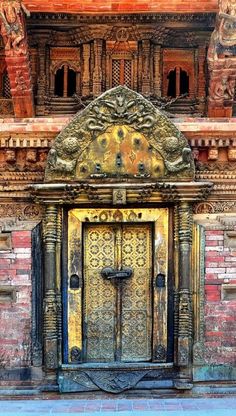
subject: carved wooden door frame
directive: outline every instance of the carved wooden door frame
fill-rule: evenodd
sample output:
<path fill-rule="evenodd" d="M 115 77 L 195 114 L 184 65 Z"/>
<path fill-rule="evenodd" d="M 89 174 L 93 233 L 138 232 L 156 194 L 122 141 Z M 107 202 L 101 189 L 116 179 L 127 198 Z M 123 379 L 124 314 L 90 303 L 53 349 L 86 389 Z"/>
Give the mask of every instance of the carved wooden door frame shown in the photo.
<path fill-rule="evenodd" d="M 55 375 L 59 369 L 58 383 L 62 391 L 88 391 L 100 388 L 107 391 L 118 392 L 131 388 L 147 376 L 155 380 L 164 376 L 170 366 L 172 373 L 171 379 L 177 389 L 192 388 L 192 329 L 193 325 L 191 256 L 193 220 L 192 204 L 207 197 L 212 187 L 212 183 L 195 181 L 194 162 L 188 141 L 170 120 L 149 102 L 135 92 L 125 87 L 119 86 L 103 94 L 81 112 L 76 115 L 57 137 L 49 153 L 45 175 L 45 184 L 32 185 L 32 195 L 37 202 L 45 205 L 44 228 L 44 266 L 45 282 L 44 305 L 44 361 L 47 372 Z M 158 209 L 171 205 L 174 210 L 174 284 L 175 290 L 174 313 L 174 363 L 153 363 L 151 367 L 141 369 L 131 365 L 106 370 L 97 367 L 88 371 L 77 366 L 60 370 L 62 365 L 62 330 L 61 268 L 62 218 L 62 207 L 66 209 L 73 207 L 93 209 L 118 208 Z M 115 134 L 110 132 L 115 129 Z"/>
<path fill-rule="evenodd" d="M 191 264 L 192 227 L 193 220 L 192 205 L 197 200 L 202 200 L 211 188 L 210 184 L 190 182 L 190 183 L 129 184 L 117 185 L 88 185 L 49 184 L 33 185 L 34 198 L 45 206 L 45 213 L 43 222 L 44 234 L 44 269 L 45 283 L 44 306 L 44 359 L 45 369 L 53 374 L 62 368 L 62 299 L 61 295 L 62 251 L 62 220 L 65 210 L 77 207 L 83 211 L 86 206 L 91 206 L 91 210 L 102 211 L 106 210 L 107 199 L 114 202 L 109 204 L 113 210 L 126 209 L 130 206 L 137 207 L 134 209 L 158 211 L 164 206 L 171 206 L 174 213 L 173 237 L 174 243 L 173 255 L 174 265 L 174 286 L 175 290 L 174 301 L 174 363 L 154 363 L 144 372 L 139 368 L 131 366 L 122 370 L 112 369 L 109 376 L 117 377 L 117 371 L 123 375 L 131 374 L 134 384 L 120 388 L 116 386 L 115 393 L 135 386 L 140 380 L 152 371 L 157 371 L 160 377 L 165 377 L 171 370 L 171 377 L 177 389 L 186 389 L 192 387 L 192 329 L 193 313 L 192 309 Z M 80 384 L 83 371 L 80 366 L 71 364 L 59 372 L 58 380 L 61 391 L 84 391 Z M 97 377 L 101 375 L 102 368 L 97 368 L 93 370 L 87 370 L 86 377 L 92 377 L 91 385 L 98 382 Z M 111 384 L 105 387 L 100 384 L 100 388 L 111 391 Z M 96 375 L 87 371 L 95 371 Z"/>
<path fill-rule="evenodd" d="M 169 264 L 169 246 L 171 243 L 169 233 L 169 223 L 171 220 L 171 215 L 168 208 L 116 208 L 106 209 L 102 208 L 92 209 L 83 209 L 72 208 L 68 213 L 68 250 L 68 272 L 65 277 L 64 288 L 68 302 L 68 309 L 67 322 L 64 322 L 65 328 L 65 342 L 68 346 L 66 346 L 64 360 L 65 363 L 78 363 L 83 362 L 82 351 L 83 347 L 82 336 L 83 329 L 82 308 L 82 282 L 77 285 L 77 288 L 71 287 L 70 280 L 71 276 L 83 276 L 83 252 L 82 248 L 83 234 L 83 227 L 87 225 L 103 225 L 108 224 L 113 225 L 120 224 L 135 225 L 150 224 L 153 228 L 153 267 L 152 278 L 156 279 L 151 290 L 153 293 L 153 318 L 154 326 L 152 330 L 153 334 L 151 343 L 153 344 L 153 353 L 152 362 L 160 362 L 173 361 L 173 353 L 169 335 L 167 329 L 167 319 L 172 319 L 167 316 L 169 290 L 172 288 L 172 273 L 168 272 Z M 171 320 L 168 326 L 172 326 Z M 172 360 L 169 359 L 172 354 Z M 160 279 L 164 279 L 163 283 Z"/>

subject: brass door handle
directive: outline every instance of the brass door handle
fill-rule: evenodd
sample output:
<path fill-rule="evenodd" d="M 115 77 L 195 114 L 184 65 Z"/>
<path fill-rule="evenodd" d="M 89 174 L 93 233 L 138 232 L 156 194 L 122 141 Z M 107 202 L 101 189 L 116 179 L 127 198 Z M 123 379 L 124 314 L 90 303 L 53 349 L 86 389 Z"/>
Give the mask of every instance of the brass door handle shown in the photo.
<path fill-rule="evenodd" d="M 115 279 L 115 278 L 120 279 L 127 279 L 131 277 L 133 272 L 134 271 L 130 268 L 125 268 L 121 270 L 116 270 L 110 267 L 106 267 L 102 269 L 101 273 L 102 277 L 108 280 Z"/>

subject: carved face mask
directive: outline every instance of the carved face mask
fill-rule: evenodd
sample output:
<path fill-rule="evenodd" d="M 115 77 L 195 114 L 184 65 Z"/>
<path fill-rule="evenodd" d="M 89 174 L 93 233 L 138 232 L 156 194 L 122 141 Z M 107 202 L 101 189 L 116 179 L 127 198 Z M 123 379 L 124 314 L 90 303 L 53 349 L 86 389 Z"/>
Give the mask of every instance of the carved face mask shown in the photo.
<path fill-rule="evenodd" d="M 219 32 L 219 40 L 221 45 L 227 47 L 231 47 L 236 46 L 236 17 L 234 22 L 232 19 L 223 18 L 220 23 Z"/>

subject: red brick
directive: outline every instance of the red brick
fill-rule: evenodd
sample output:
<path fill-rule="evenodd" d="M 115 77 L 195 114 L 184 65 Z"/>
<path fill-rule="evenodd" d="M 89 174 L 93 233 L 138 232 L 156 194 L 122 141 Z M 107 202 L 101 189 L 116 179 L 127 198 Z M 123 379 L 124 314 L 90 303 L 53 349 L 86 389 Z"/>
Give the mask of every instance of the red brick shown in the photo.
<path fill-rule="evenodd" d="M 31 247 L 31 232 L 27 231 L 13 231 L 12 234 L 12 244 L 14 248 L 27 248 Z"/>

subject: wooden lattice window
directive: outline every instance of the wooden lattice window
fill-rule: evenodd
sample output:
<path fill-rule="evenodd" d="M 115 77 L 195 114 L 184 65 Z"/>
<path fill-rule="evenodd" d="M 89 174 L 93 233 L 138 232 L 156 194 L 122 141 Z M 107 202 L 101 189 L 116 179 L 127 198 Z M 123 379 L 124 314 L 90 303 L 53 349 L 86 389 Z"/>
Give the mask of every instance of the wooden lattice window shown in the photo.
<path fill-rule="evenodd" d="M 2 78 L 2 96 L 5 98 L 11 98 L 11 92 L 9 76 L 8 75 L 7 71 L 6 69 L 3 73 Z"/>
<path fill-rule="evenodd" d="M 130 88 L 132 88 L 132 60 L 130 59 L 112 59 L 112 87 L 114 87 L 120 85 L 124 85 Z"/>

